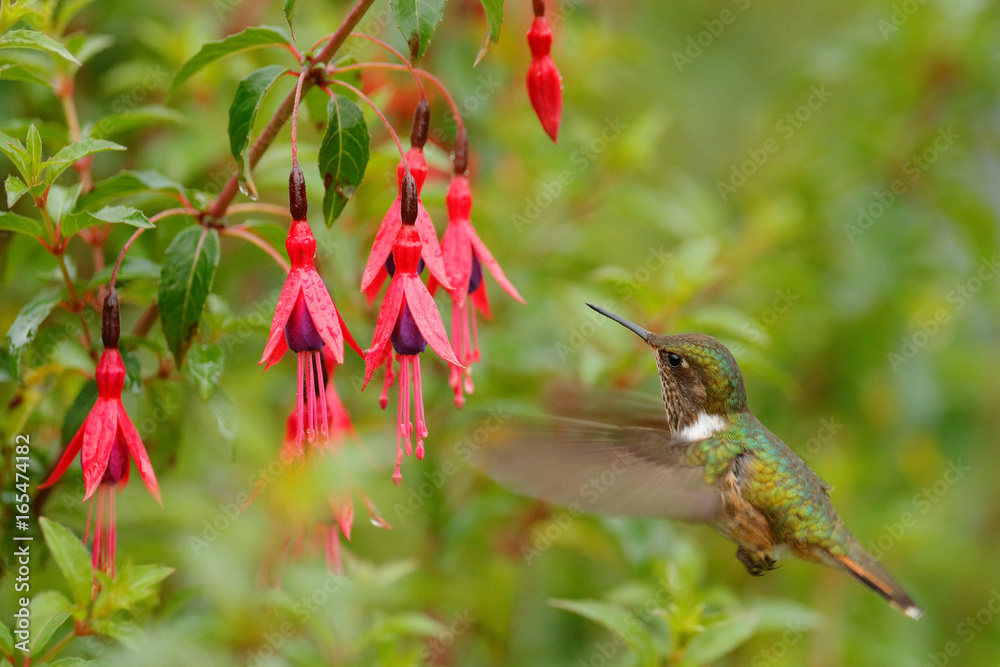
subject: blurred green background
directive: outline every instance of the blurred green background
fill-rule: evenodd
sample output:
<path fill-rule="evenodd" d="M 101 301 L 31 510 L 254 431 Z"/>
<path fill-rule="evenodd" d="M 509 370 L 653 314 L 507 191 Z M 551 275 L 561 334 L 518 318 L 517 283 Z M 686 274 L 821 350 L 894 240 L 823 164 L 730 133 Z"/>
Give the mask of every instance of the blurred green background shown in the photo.
<path fill-rule="evenodd" d="M 1000 295 L 997 282 L 1000 154 L 1000 6 L 983 1 L 809 2 L 551 2 L 549 10 L 565 98 L 560 142 L 553 146 L 539 126 L 524 92 L 530 2 L 508 2 L 499 46 L 475 68 L 471 67 L 486 28 L 477 2 L 453 0 L 422 64 L 446 82 L 464 112 L 472 148 L 473 222 L 528 303 L 514 304 L 488 276 L 495 321 L 479 326 L 483 360 L 475 369 L 476 390 L 461 412 L 453 408 L 443 363 L 424 360 L 429 435 L 426 460 L 405 459 L 401 488 L 390 483 L 396 397 L 385 414 L 377 408 L 378 385 L 360 393 L 361 361 L 350 356 L 335 380 L 359 432 L 340 457 L 304 483 L 266 472 L 281 444 L 285 418 L 294 403 L 294 364 L 287 360 L 263 376 L 256 366 L 282 274 L 259 249 L 226 237 L 201 337 L 227 346 L 226 368 L 214 399 L 206 406 L 183 379 L 156 381 L 126 400 L 135 420 L 152 424 L 144 438 L 163 486 L 163 511 L 134 482 L 119 500 L 119 558 L 177 568 L 163 585 L 162 604 L 140 619 L 127 643 L 79 638 L 62 653 L 132 665 L 638 665 L 636 649 L 555 599 L 600 616 L 620 609 L 640 652 L 652 647 L 660 664 L 777 665 L 1000 665 L 1000 486 L 996 482 L 1000 420 Z M 558 380 L 658 392 L 653 359 L 634 337 L 583 306 L 595 302 L 657 332 L 708 332 L 730 346 L 743 369 L 752 409 L 832 486 L 834 504 L 862 542 L 877 553 L 926 611 L 923 621 L 911 622 L 841 572 L 788 560 L 767 577 L 749 578 L 728 542 L 707 529 L 662 521 L 577 516 L 512 495 L 469 468 L 468 455 L 497 422 L 536 408 L 545 387 Z M 129 152 L 95 158 L 97 176 L 147 167 L 212 194 L 230 174 L 226 112 L 238 81 L 257 66 L 289 60 L 278 50 L 257 51 L 210 66 L 167 100 L 170 78 L 202 44 L 253 24 L 283 24 L 280 2 L 102 2 L 84 8 L 73 28 L 112 36 L 115 42 L 79 71 L 76 91 L 82 119 L 96 120 L 122 103 L 163 103 L 182 114 L 181 121 L 114 136 Z M 369 112 L 373 156 L 364 183 L 331 231 L 319 222 L 321 182 L 314 166 L 306 169 L 324 277 L 353 334 L 366 346 L 376 318 L 356 289 L 375 228 L 392 200 L 397 154 Z M 256 585 L 261 564 L 311 492 L 340 484 L 364 489 L 394 529 L 371 526 L 360 502 L 343 578 L 327 574 L 320 554 L 287 562 L 280 591 Z M 85 379 L 86 361 L 66 338 L 73 320 L 59 312 L 48 320 L 25 363 L 69 368 L 33 388 L 37 402 L 25 427 L 45 462 L 58 451 L 62 419 Z M 0 242 L 2 329 L 55 274 L 56 264 L 34 241 L 9 235 Z M 29 121 L 58 134 L 62 110 L 44 87 L 0 82 L 0 131 L 22 137 Z M 264 201 L 284 205 L 290 151 L 286 127 L 254 174 Z M 349 4 L 299 0 L 297 37 L 305 47 L 337 26 Z M 86 515 L 76 466 L 45 506 L 45 513 L 82 534 Z M 408 133 L 414 96 L 406 76 L 390 76 L 399 89 L 372 92 L 401 134 Z M 432 164 L 447 170 L 452 126 L 440 98 L 432 96 Z M 155 292 L 155 280 L 139 278 L 122 285 L 124 328 L 129 328 Z M 184 221 L 166 221 L 131 253 L 157 261 Z M 385 2 L 379 1 L 359 28 L 403 47 Z M 443 232 L 446 179 L 431 177 L 423 200 Z M 50 560 L 38 558 L 33 576 L 37 589 L 65 586 Z M 226 508 L 264 479 L 263 496 L 233 519 Z M 303 163 L 313 165 L 320 135 L 305 125 L 300 136 Z M 281 81 L 259 115 L 258 130 L 291 86 Z M 90 276 L 89 250 L 80 242 L 71 254 L 80 276 Z M 382 57 L 369 43 L 349 41 L 349 51 L 363 59 Z M 0 396 L 12 416 L 18 387 L 9 376 Z M 112 259 L 131 230 L 116 229 L 106 247 Z M 0 585 L 5 609 L 13 594 L 9 575 Z M 150 214 L 165 205 L 153 198 L 141 204 Z M 154 359 L 142 357 L 145 375 L 156 375 Z"/>

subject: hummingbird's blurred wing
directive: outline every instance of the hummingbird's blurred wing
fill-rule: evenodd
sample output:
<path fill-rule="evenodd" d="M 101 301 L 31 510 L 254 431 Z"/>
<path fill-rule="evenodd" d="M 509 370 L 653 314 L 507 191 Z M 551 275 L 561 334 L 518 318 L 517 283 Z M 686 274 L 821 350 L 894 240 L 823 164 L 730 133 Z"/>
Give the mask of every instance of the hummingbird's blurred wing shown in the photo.
<path fill-rule="evenodd" d="M 698 443 L 674 440 L 665 430 L 645 427 L 621 427 L 568 418 L 548 417 L 533 423 L 522 423 L 502 430 L 482 447 L 473 463 L 494 479 L 520 493 L 587 512 L 630 517 L 664 517 L 696 522 L 712 522 L 722 510 L 722 497 L 718 485 L 706 483 L 704 467 L 685 465 L 686 452 Z"/>

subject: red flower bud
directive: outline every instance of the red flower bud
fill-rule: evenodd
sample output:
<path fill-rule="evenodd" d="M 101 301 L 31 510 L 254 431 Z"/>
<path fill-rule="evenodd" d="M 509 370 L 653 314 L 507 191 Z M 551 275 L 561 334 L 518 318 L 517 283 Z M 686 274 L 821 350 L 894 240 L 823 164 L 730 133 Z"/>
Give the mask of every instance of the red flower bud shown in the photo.
<path fill-rule="evenodd" d="M 304 176 L 298 164 L 294 164 L 289 179 L 289 206 L 291 215 L 294 220 L 305 220 L 307 217 L 307 207 L 306 186 Z"/>
<path fill-rule="evenodd" d="M 560 73 L 550 55 L 552 33 L 545 16 L 536 16 L 527 35 L 533 58 L 527 76 L 527 87 L 531 103 L 546 133 L 556 142 L 561 120 L 562 104 L 562 86 Z"/>

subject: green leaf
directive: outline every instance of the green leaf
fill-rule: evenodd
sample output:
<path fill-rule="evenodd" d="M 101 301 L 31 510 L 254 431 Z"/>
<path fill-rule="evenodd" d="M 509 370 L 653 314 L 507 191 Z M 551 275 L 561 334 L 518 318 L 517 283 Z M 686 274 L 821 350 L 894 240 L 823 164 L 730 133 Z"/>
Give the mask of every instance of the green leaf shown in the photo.
<path fill-rule="evenodd" d="M 288 69 L 279 65 L 272 65 L 256 70 L 243 79 L 238 86 L 229 110 L 229 135 L 231 151 L 239 170 L 239 178 L 249 196 L 256 199 L 256 192 L 250 173 L 249 166 L 245 164 L 244 152 L 250 144 L 250 138 L 259 108 L 267 91 Z"/>
<path fill-rule="evenodd" d="M 56 185 L 50 186 L 45 206 L 51 219 L 59 224 L 75 207 L 83 185 L 79 182 L 77 182 L 67 187 L 63 187 Z"/>
<path fill-rule="evenodd" d="M 42 237 L 42 228 L 40 223 L 33 219 L 10 212 L 0 212 L 0 230 L 8 230 L 28 235 L 37 238 Z"/>
<path fill-rule="evenodd" d="M 109 48 L 115 42 L 114 38 L 108 35 L 88 35 L 84 33 L 79 33 L 69 39 L 74 43 L 70 47 L 75 56 L 81 63 L 85 63 L 96 54 Z"/>
<path fill-rule="evenodd" d="M 433 35 L 436 28 L 442 19 L 446 0 L 390 0 L 389 4 L 400 31 L 409 46 L 411 63 L 415 64 L 420 61 Z"/>
<path fill-rule="evenodd" d="M 63 222 L 62 229 L 63 238 L 67 238 L 77 233 L 81 230 L 95 225 L 108 223 L 115 224 L 124 223 L 135 227 L 148 229 L 155 227 L 142 212 L 132 207 L 120 205 L 107 206 L 94 213 L 84 210 L 67 215 Z"/>
<path fill-rule="evenodd" d="M 12 633 L 4 621 L 0 619 L 0 654 L 13 656 L 14 646 Z"/>
<path fill-rule="evenodd" d="M 34 71 L 28 66 L 24 64 L 11 64 L 0 65 L 0 79 L 4 79 L 39 84 L 52 88 L 52 83 L 44 76 Z"/>
<path fill-rule="evenodd" d="M 139 171 L 124 171 L 96 184 L 94 189 L 79 198 L 78 207 L 82 209 L 93 208 L 116 199 L 132 195 L 154 193 L 183 193 L 183 186 L 154 170 L 141 170 Z"/>
<path fill-rule="evenodd" d="M 195 386 L 203 401 L 207 401 L 217 389 L 225 364 L 225 356 L 221 347 L 216 343 L 194 345 L 189 351 L 186 372 Z"/>
<path fill-rule="evenodd" d="M 707 626 L 704 631 L 692 638 L 687 647 L 685 654 L 686 659 L 695 664 L 700 664 L 714 661 L 726 655 L 745 642 L 755 633 L 757 625 L 757 614 L 743 615 L 725 619 Z"/>
<path fill-rule="evenodd" d="M 296 0 L 284 0 L 283 5 L 283 12 L 292 34 L 293 40 L 295 35 L 294 30 L 294 17 L 296 2 Z"/>
<path fill-rule="evenodd" d="M 10 208 L 28 191 L 28 187 L 26 183 L 15 175 L 9 174 L 5 182 L 5 187 L 7 198 L 7 207 Z"/>
<path fill-rule="evenodd" d="M 86 126 L 83 131 L 85 135 L 95 138 L 106 138 L 136 128 L 162 124 L 179 124 L 185 122 L 185 116 L 177 111 L 157 105 L 147 105 L 106 116 L 95 124 Z"/>
<path fill-rule="evenodd" d="M 29 168 L 33 171 L 29 179 L 33 184 L 37 180 L 38 170 L 42 160 L 42 142 L 40 134 L 34 124 L 31 124 L 28 129 L 26 143 L 26 148 Z"/>
<path fill-rule="evenodd" d="M 79 66 L 81 63 L 61 44 L 41 32 L 24 29 L 8 31 L 0 39 L 0 48 L 27 48 L 44 51 L 57 56 L 71 63 Z"/>
<path fill-rule="evenodd" d="M 32 599 L 30 605 L 32 638 L 28 648 L 33 655 L 41 653 L 59 627 L 68 619 L 74 610 L 73 604 L 62 594 L 53 590 L 48 590 L 35 595 Z M 90 585 L 88 582 L 88 599 Z M 88 556 L 88 569 L 90 564 Z"/>
<path fill-rule="evenodd" d="M 487 33 L 483 43 L 477 55 L 473 66 L 478 65 L 481 60 L 490 52 L 497 43 L 499 39 L 500 29 L 503 19 L 504 0 L 479 0 L 482 6 L 487 20 Z"/>
<path fill-rule="evenodd" d="M 147 279 L 159 279 L 162 269 L 161 265 L 145 257 L 127 255 L 120 268 L 117 278 L 119 286 L 124 282 L 142 278 Z M 113 266 L 109 265 L 92 275 L 88 283 L 88 288 L 93 288 L 109 282 Z"/>
<path fill-rule="evenodd" d="M 205 66 L 221 58 L 243 51 L 273 46 L 290 45 L 290 39 L 283 29 L 264 25 L 256 27 L 250 27 L 237 34 L 231 35 L 221 40 L 203 45 L 199 52 L 186 62 L 175 77 L 170 88 L 169 94 L 173 94 L 183 83 Z"/>
<path fill-rule="evenodd" d="M 125 150 L 125 147 L 113 142 L 97 139 L 90 138 L 67 145 L 41 165 L 45 168 L 44 183 L 49 184 L 54 182 L 62 172 L 78 160 L 89 155 L 112 150 Z"/>
<path fill-rule="evenodd" d="M 18 170 L 25 181 L 30 181 L 31 177 L 30 160 L 26 149 L 22 143 L 18 140 L 0 132 L 0 150 L 8 157 Z"/>
<path fill-rule="evenodd" d="M 63 298 L 63 291 L 59 288 L 49 288 L 40 292 L 21 309 L 7 333 L 7 345 L 10 358 L 10 364 L 11 370 L 15 375 L 19 375 L 20 363 L 24 353 L 35 336 L 40 325 L 49 315 L 53 309 Z"/>
<path fill-rule="evenodd" d="M 67 582 L 74 600 L 82 609 L 90 602 L 93 580 L 93 568 L 90 555 L 80 539 L 72 531 L 55 521 L 40 516 L 39 520 L 45 540 L 59 568 Z"/>
<path fill-rule="evenodd" d="M 158 296 L 159 310 L 163 331 L 178 368 L 182 366 L 185 352 L 195 331 L 214 278 L 219 259 L 219 240 L 217 230 L 194 226 L 181 231 L 167 249 L 162 270 Z"/>
<path fill-rule="evenodd" d="M 130 562 L 126 562 L 124 566 L 117 572 L 115 578 L 106 582 L 94 603 L 93 614 L 96 619 L 110 619 L 115 612 L 123 610 L 131 611 L 143 604 L 157 599 L 159 584 L 175 570 L 171 568 L 157 565 L 147 565 L 135 566 Z"/>
<path fill-rule="evenodd" d="M 551 606 L 572 612 L 596 622 L 617 635 L 635 652 L 639 664 L 643 667 L 656 667 L 659 663 L 653 642 L 643 623 L 632 613 L 617 605 L 592 599 L 578 600 L 553 599 L 548 602 Z"/>
<path fill-rule="evenodd" d="M 318 163 L 325 190 L 323 204 L 324 220 L 328 228 L 332 225 L 363 178 L 369 157 L 369 136 L 362 112 L 349 98 L 334 95 L 327 105 L 328 125 L 320 147 Z"/>

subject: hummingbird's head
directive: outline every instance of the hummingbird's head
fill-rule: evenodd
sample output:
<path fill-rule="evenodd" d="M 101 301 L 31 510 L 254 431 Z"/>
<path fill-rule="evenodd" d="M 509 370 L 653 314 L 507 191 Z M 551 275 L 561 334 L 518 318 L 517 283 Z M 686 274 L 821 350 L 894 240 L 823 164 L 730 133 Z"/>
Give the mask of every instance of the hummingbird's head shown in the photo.
<path fill-rule="evenodd" d="M 724 416 L 748 410 L 742 374 L 732 354 L 722 343 L 713 337 L 702 334 L 689 334 L 669 335 L 656 334 L 602 308 L 588 304 L 593 309 L 633 331 L 649 345 L 655 356 L 661 383 L 661 388 L 671 430 L 679 431 L 695 424 L 703 414 Z"/>

